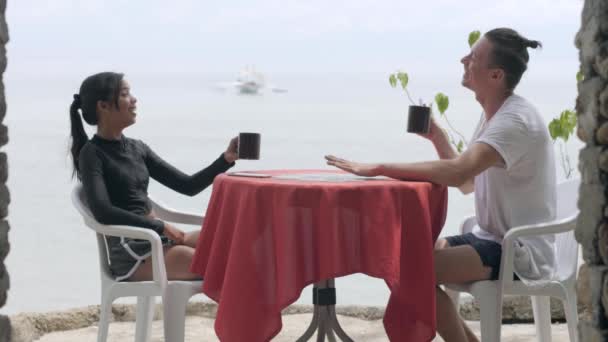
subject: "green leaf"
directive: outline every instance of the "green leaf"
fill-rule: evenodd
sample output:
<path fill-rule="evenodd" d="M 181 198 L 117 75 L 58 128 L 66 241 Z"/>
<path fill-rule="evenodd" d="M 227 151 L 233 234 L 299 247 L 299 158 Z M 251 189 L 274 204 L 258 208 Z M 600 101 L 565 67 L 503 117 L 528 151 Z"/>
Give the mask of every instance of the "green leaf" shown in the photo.
<path fill-rule="evenodd" d="M 463 149 L 464 145 L 462 140 L 460 140 L 457 145 L 456 147 L 458 152 L 461 153 Z"/>
<path fill-rule="evenodd" d="M 571 110 L 566 110 L 567 114 L 567 118 L 568 125 L 567 127 L 569 132 L 573 133 L 576 127 L 577 123 L 577 116 L 575 111 Z"/>
<path fill-rule="evenodd" d="M 396 76 L 399 81 L 400 82 L 403 89 L 405 90 L 409 81 L 409 78 L 407 73 L 403 72 L 398 72 Z"/>
<path fill-rule="evenodd" d="M 577 82 L 582 82 L 584 80 L 584 76 L 582 72 L 583 71 L 578 71 L 576 75 Z"/>
<path fill-rule="evenodd" d="M 480 31 L 476 30 L 471 32 L 470 31 L 468 38 L 468 43 L 471 48 L 475 43 L 479 39 L 481 35 Z"/>
<path fill-rule="evenodd" d="M 556 118 L 552 120 L 548 126 L 551 138 L 555 141 L 557 138 L 561 137 L 562 128 L 560 122 L 560 120 Z"/>
<path fill-rule="evenodd" d="M 389 78 L 389 82 L 391 86 L 391 87 L 395 88 L 397 83 L 397 79 L 395 74 L 390 74 Z"/>
<path fill-rule="evenodd" d="M 577 122 L 576 112 L 572 110 L 565 110 L 560 113 L 559 117 L 553 119 L 548 126 L 549 131 L 551 136 L 554 141 L 560 138 L 566 142 L 567 142 L 570 136 L 574 134 Z"/>
<path fill-rule="evenodd" d="M 574 111 L 568 110 L 564 110 L 560 115 L 561 136 L 563 140 L 567 142 L 570 135 L 572 135 L 576 126 L 576 115 Z"/>
<path fill-rule="evenodd" d="M 437 104 L 438 110 L 442 116 L 447 109 L 449 105 L 449 97 L 442 93 L 437 93 L 435 97 L 435 101 Z"/>

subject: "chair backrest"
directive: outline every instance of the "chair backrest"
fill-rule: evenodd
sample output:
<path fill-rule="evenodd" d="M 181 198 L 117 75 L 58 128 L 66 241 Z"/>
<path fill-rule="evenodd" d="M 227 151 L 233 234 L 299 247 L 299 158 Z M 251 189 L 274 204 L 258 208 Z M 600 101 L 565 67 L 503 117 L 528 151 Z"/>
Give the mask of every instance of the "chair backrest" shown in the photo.
<path fill-rule="evenodd" d="M 94 229 L 94 225 L 98 225 L 97 221 L 96 221 L 86 203 L 86 200 L 83 189 L 81 184 L 77 184 L 72 191 L 72 203 L 83 218 L 85 224 L 95 232 L 97 240 L 99 259 L 99 263 L 102 280 L 113 279 L 109 266 L 108 247 L 104 235 L 99 233 Z"/>
<path fill-rule="evenodd" d="M 556 250 L 557 276 L 559 280 L 564 280 L 575 276 L 578 263 L 578 245 L 574 235 L 574 229 L 567 232 L 556 234 L 555 246 Z M 579 192 L 580 179 L 571 179 L 557 185 L 557 203 L 556 220 L 561 220 L 576 217 L 578 213 L 577 201 Z M 573 219 L 571 224 L 575 225 L 577 220 Z"/>

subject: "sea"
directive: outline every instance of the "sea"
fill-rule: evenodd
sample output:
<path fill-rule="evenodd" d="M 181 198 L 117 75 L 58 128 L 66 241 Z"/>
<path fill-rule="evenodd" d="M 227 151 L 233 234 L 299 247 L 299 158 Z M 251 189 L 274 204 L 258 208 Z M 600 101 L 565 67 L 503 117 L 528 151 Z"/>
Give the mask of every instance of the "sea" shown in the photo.
<path fill-rule="evenodd" d="M 269 86 L 256 95 L 242 95 L 230 84 L 236 76 L 230 72 L 158 72 L 126 74 L 133 93 L 138 99 L 137 123 L 126 129 L 124 135 L 146 141 L 156 153 L 184 172 L 192 173 L 206 166 L 225 150 L 230 139 L 240 132 L 258 132 L 262 134 L 261 160 L 239 161 L 234 169 L 240 171 L 278 169 L 327 169 L 323 155 L 330 154 L 362 162 L 410 162 L 436 159 L 437 155 L 428 140 L 406 132 L 408 100 L 402 90 L 390 88 L 386 73 L 322 73 L 284 72 L 266 75 Z M 10 173 L 8 183 L 11 195 L 9 213 L 11 250 L 6 261 L 11 283 L 7 305 L 2 310 L 4 314 L 54 311 L 100 303 L 100 281 L 94 233 L 85 226 L 70 202 L 70 192 L 75 183 L 69 156 L 69 106 L 85 75 L 66 74 L 50 71 L 41 75 L 9 74 L 4 80 L 8 109 L 4 122 L 9 128 L 9 144 L 2 149 L 8 153 Z M 460 75 L 437 75 L 411 83 L 409 91 L 416 101 L 430 102 L 439 90 L 450 97 L 450 105 L 446 113 L 452 125 L 467 137 L 471 136 L 481 114 L 481 109 L 472 92 L 460 86 Z M 537 75 L 523 80 L 517 92 L 535 103 L 548 123 L 563 110 L 573 108 L 576 96 L 576 85 L 568 80 Z M 383 280 L 357 274 L 336 279 L 338 304 L 385 305 L 390 292 Z M 204 214 L 212 191 L 211 187 L 194 197 L 183 196 L 151 180 L 149 192 L 172 207 Z M 474 213 L 473 196 L 463 195 L 456 189 L 450 189 L 448 214 L 441 236 L 456 234 L 462 217 Z M 581 143 L 573 137 L 565 147 L 575 168 Z M 297 303 L 311 303 L 311 289 L 306 287 Z M 559 181 L 565 178 L 556 144 L 557 173 Z M 95 133 L 95 126 L 86 128 L 90 136 Z M 199 294 L 194 300 L 210 300 Z M 445 126 L 444 118 L 438 117 L 439 122 Z M 123 298 L 117 302 L 133 302 Z"/>

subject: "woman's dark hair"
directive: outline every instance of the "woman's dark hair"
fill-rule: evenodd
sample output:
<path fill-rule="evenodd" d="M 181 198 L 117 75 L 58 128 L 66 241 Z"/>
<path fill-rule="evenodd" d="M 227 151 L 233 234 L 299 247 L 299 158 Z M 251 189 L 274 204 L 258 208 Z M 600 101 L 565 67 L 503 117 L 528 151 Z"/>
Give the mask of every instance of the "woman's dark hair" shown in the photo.
<path fill-rule="evenodd" d="M 492 50 L 490 54 L 490 63 L 489 67 L 502 69 L 505 73 L 506 77 L 506 85 L 509 90 L 514 90 L 527 68 L 527 64 L 529 60 L 529 56 L 527 48 L 533 48 L 542 47 L 542 44 L 538 41 L 527 39 L 514 30 L 509 28 L 497 28 L 485 33 L 485 37 L 492 43 Z"/>
<path fill-rule="evenodd" d="M 98 121 L 97 112 L 97 105 L 98 101 L 114 102 L 118 107 L 118 100 L 122 81 L 124 76 L 122 73 L 106 72 L 102 72 L 88 77 L 83 81 L 78 94 L 74 94 L 73 102 L 70 107 L 71 135 L 71 152 L 73 163 L 73 175 L 80 179 L 79 160 L 80 151 L 88 140 L 79 111 L 79 109 L 85 121 L 90 125 L 96 125 Z"/>

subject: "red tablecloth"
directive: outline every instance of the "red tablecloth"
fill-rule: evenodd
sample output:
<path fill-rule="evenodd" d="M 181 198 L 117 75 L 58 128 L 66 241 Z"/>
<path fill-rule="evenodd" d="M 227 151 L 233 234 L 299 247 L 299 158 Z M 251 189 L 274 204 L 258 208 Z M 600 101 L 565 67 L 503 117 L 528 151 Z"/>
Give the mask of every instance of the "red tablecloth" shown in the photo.
<path fill-rule="evenodd" d="M 218 303 L 215 330 L 220 340 L 229 342 L 268 341 L 281 330 L 281 311 L 299 298 L 304 287 L 312 283 L 359 272 L 385 280 L 391 292 L 384 319 L 384 326 L 391 341 L 430 341 L 435 335 L 435 283 L 433 263 L 433 246 L 444 224 L 447 207 L 447 188 L 429 183 L 381 180 L 346 182 L 309 182 L 271 178 L 261 179 L 222 175 L 216 178 L 191 270 L 204 277 L 203 292 Z M 335 172 L 314 170 L 263 171 L 272 174 Z"/>

